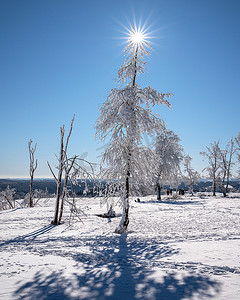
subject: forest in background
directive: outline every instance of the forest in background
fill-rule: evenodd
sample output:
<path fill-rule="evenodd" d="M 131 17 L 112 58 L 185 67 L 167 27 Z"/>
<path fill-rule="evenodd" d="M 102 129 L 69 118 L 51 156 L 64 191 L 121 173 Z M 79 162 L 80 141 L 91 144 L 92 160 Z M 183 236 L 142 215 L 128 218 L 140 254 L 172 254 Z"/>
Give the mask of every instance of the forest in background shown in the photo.
<path fill-rule="evenodd" d="M 25 197 L 28 192 L 29 194 L 30 179 L 0 179 L 0 191 L 5 190 L 8 186 L 16 190 L 15 199 L 20 199 Z M 35 178 L 34 181 L 34 189 L 41 191 L 43 193 L 48 193 L 47 197 L 55 196 L 56 190 L 56 184 L 55 180 L 51 179 L 39 179 Z M 212 185 L 212 181 L 203 179 L 202 179 L 194 184 L 194 191 L 199 192 L 210 191 Z M 232 186 L 234 190 L 232 191 L 240 192 L 240 180 L 235 179 L 230 181 L 230 186 Z M 77 185 L 75 187 L 76 196 L 84 196 L 85 184 Z M 88 180 L 88 192 L 87 196 L 96 196 L 96 192 L 94 192 L 94 183 Z M 182 182 L 179 186 L 179 189 L 183 189 L 187 191 L 189 187 Z M 163 188 L 163 193 L 167 192 Z M 164 188 L 166 189 L 169 187 L 167 186 Z"/>

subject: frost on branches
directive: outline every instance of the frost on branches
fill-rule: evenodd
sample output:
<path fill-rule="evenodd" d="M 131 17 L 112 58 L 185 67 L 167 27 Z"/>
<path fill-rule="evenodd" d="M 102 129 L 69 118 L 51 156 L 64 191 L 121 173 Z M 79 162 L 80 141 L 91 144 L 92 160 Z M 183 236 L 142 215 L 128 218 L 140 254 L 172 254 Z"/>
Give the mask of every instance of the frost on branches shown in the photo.
<path fill-rule="evenodd" d="M 154 146 L 155 146 L 156 159 L 154 177 L 154 181 L 156 182 L 157 200 L 161 200 L 161 189 L 162 185 L 165 181 L 169 182 L 169 178 L 173 180 L 176 177 L 174 176 L 180 169 L 180 165 L 184 155 L 182 146 L 179 143 L 180 139 L 172 130 L 167 130 L 163 133 L 157 135 Z"/>
<path fill-rule="evenodd" d="M 232 137 L 231 139 L 223 150 L 220 151 L 221 163 L 221 172 L 220 176 L 221 184 L 221 189 L 224 196 L 225 197 L 227 196 L 230 178 L 233 164 L 234 166 L 233 157 L 236 151 L 235 142 L 235 141 Z"/>
<path fill-rule="evenodd" d="M 213 179 L 212 180 L 212 188 L 213 196 L 216 196 L 217 181 L 220 175 L 221 165 L 220 157 L 220 153 L 219 140 L 218 142 L 214 141 L 214 143 L 211 143 L 209 147 L 207 145 L 206 148 L 208 150 L 204 152 L 200 152 L 200 154 L 207 158 L 208 164 L 208 166 L 202 171 L 206 170 L 208 172 L 209 178 Z"/>
<path fill-rule="evenodd" d="M 235 139 L 237 147 L 237 156 L 239 164 L 240 164 L 240 131 L 238 135 Z M 239 178 L 240 176 L 240 167 L 239 169 Z"/>
<path fill-rule="evenodd" d="M 109 143 L 103 155 L 102 161 L 104 168 L 102 176 L 110 181 L 117 180 L 119 184 L 120 197 L 123 209 L 122 218 L 119 225 L 114 232 L 118 233 L 122 233 L 126 232 L 129 222 L 129 196 L 135 194 L 140 184 L 150 178 L 150 168 L 152 157 L 150 149 L 142 145 L 143 134 L 153 135 L 155 133 L 163 132 L 165 129 L 165 124 L 159 115 L 152 113 L 152 107 L 158 104 L 166 105 L 170 108 L 170 104 L 167 99 L 172 95 L 158 92 L 151 87 L 141 88 L 136 82 L 137 76 L 144 71 L 146 62 L 142 58 L 149 54 L 142 43 L 134 43 L 131 39 L 124 54 L 126 57 L 124 64 L 120 68 L 118 72 L 118 78 L 119 88 L 112 89 L 106 101 L 101 107 L 100 114 L 96 124 L 96 136 L 102 141 L 109 137 Z"/>
<path fill-rule="evenodd" d="M 10 188 L 8 185 L 7 187 L 4 191 L 0 191 L 0 211 L 3 210 L 11 209 L 15 208 L 15 201 L 14 196 L 16 192 L 17 191 L 13 188 Z"/>
<path fill-rule="evenodd" d="M 230 178 L 233 174 L 232 173 L 232 168 L 235 163 L 234 163 L 233 159 L 235 154 L 237 150 L 235 143 L 237 143 L 237 139 L 230 138 L 232 139 L 226 145 L 225 149 L 220 149 L 219 142 L 215 142 L 208 147 L 206 152 L 200 152 L 203 156 L 207 157 L 208 161 L 208 167 L 204 169 L 208 171 L 209 176 L 213 182 L 213 196 L 216 196 L 216 190 L 218 184 L 222 191 L 224 197 L 227 197 L 228 189 Z"/>
<path fill-rule="evenodd" d="M 191 164 L 192 158 L 188 155 L 187 154 L 184 158 L 184 168 L 185 174 L 184 178 L 185 182 L 189 185 L 191 194 L 193 195 L 193 186 L 195 182 L 199 181 L 200 177 L 199 173 L 192 168 Z"/>

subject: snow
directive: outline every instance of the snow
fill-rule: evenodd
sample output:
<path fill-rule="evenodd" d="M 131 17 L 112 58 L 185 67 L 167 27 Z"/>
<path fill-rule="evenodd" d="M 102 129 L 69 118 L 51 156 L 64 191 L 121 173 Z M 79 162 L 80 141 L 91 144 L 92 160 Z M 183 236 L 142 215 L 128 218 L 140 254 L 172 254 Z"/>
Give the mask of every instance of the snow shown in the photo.
<path fill-rule="evenodd" d="M 88 198 L 77 199 L 77 205 L 85 210 L 86 216 L 82 216 L 82 223 L 75 219 L 69 224 L 70 211 L 66 210 L 63 216 L 65 223 L 59 226 L 50 225 L 54 212 L 55 199 L 42 200 L 41 207 L 14 209 L 0 212 L 0 299 L 155 299 L 240 299 L 240 195 L 234 194 L 225 199 L 219 195 L 215 198 L 202 193 L 194 196 L 185 195 L 177 199 L 164 198 L 158 203 L 155 196 L 141 197 L 141 203 L 130 200 L 130 222 L 127 234 L 120 235 L 113 233 L 119 222 L 121 208 L 115 207 L 117 218 L 98 218 L 96 214 L 106 213 L 106 206 L 100 207 L 100 199 Z"/>

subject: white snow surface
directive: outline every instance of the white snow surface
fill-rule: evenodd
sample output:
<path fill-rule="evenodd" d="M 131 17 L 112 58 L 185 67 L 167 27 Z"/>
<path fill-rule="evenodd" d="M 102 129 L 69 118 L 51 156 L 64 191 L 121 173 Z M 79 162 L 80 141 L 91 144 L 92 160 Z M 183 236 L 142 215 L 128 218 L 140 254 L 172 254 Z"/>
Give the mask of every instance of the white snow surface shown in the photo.
<path fill-rule="evenodd" d="M 197 194 L 193 196 L 187 195 L 177 199 L 164 198 L 159 203 L 154 196 L 142 197 L 140 204 L 132 198 L 130 204 L 130 221 L 128 234 L 118 235 L 113 232 L 119 223 L 121 210 L 118 206 L 114 208 L 117 214 L 116 218 L 101 218 L 95 215 L 106 212 L 106 206 L 101 207 L 99 198 L 85 198 L 77 199 L 77 205 L 85 210 L 86 216 L 82 216 L 82 224 L 75 219 L 69 224 L 70 211 L 66 209 L 63 218 L 65 223 L 58 226 L 50 225 L 54 212 L 54 199 L 40 201 L 41 207 L 14 209 L 0 212 L 0 299 L 6 300 L 11 299 L 125 299 L 164 299 L 168 300 L 189 299 L 240 299 L 240 194 L 232 194 L 227 198 Z"/>

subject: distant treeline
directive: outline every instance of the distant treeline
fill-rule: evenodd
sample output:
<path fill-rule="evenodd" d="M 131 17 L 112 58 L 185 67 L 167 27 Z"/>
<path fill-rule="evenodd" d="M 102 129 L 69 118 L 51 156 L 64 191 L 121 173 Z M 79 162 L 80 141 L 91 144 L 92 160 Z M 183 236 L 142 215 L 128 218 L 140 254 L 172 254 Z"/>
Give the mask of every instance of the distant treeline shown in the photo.
<path fill-rule="evenodd" d="M 0 179 L 0 191 L 4 190 L 8 187 L 16 189 L 15 199 L 19 199 L 24 198 L 29 191 L 30 184 L 30 180 L 24 179 Z M 56 192 L 56 188 L 57 188 L 55 180 L 51 179 L 35 179 L 33 184 L 33 188 L 44 192 L 47 190 L 49 196 L 54 196 Z M 83 195 L 93 197 L 91 196 L 96 196 L 96 190 L 93 186 L 97 185 L 97 181 L 89 181 L 88 179 L 87 184 L 88 188 L 86 193 L 85 188 L 85 183 L 80 181 L 78 185 L 74 185 L 74 191 L 78 197 Z M 209 190 L 212 185 L 212 181 L 206 181 L 202 180 L 194 185 L 194 192 L 201 192 Z M 233 180 L 229 182 L 235 191 L 240 191 L 240 180 Z M 188 187 L 183 182 L 179 185 L 179 189 L 188 190 Z M 168 189 L 171 188 L 167 186 L 162 188 Z M 70 189 L 70 184 L 69 187 Z"/>
<path fill-rule="evenodd" d="M 4 190 L 8 187 L 16 189 L 16 192 L 15 197 L 18 199 L 24 198 L 25 196 L 29 191 L 30 184 L 30 180 L 24 179 L 0 179 L 0 190 Z M 51 179 L 35 179 L 33 185 L 33 189 L 41 190 L 42 191 L 46 191 L 46 188 L 50 196 L 55 194 L 57 186 L 55 180 Z M 94 182 L 88 180 L 87 182 L 88 190 L 87 188 L 87 193 L 83 192 L 85 191 L 85 183 L 80 181 L 78 185 L 74 185 L 74 192 L 75 192 L 77 196 L 81 196 L 85 195 L 90 196 L 95 196 L 94 186 Z M 70 184 L 69 187 L 70 189 Z"/>

